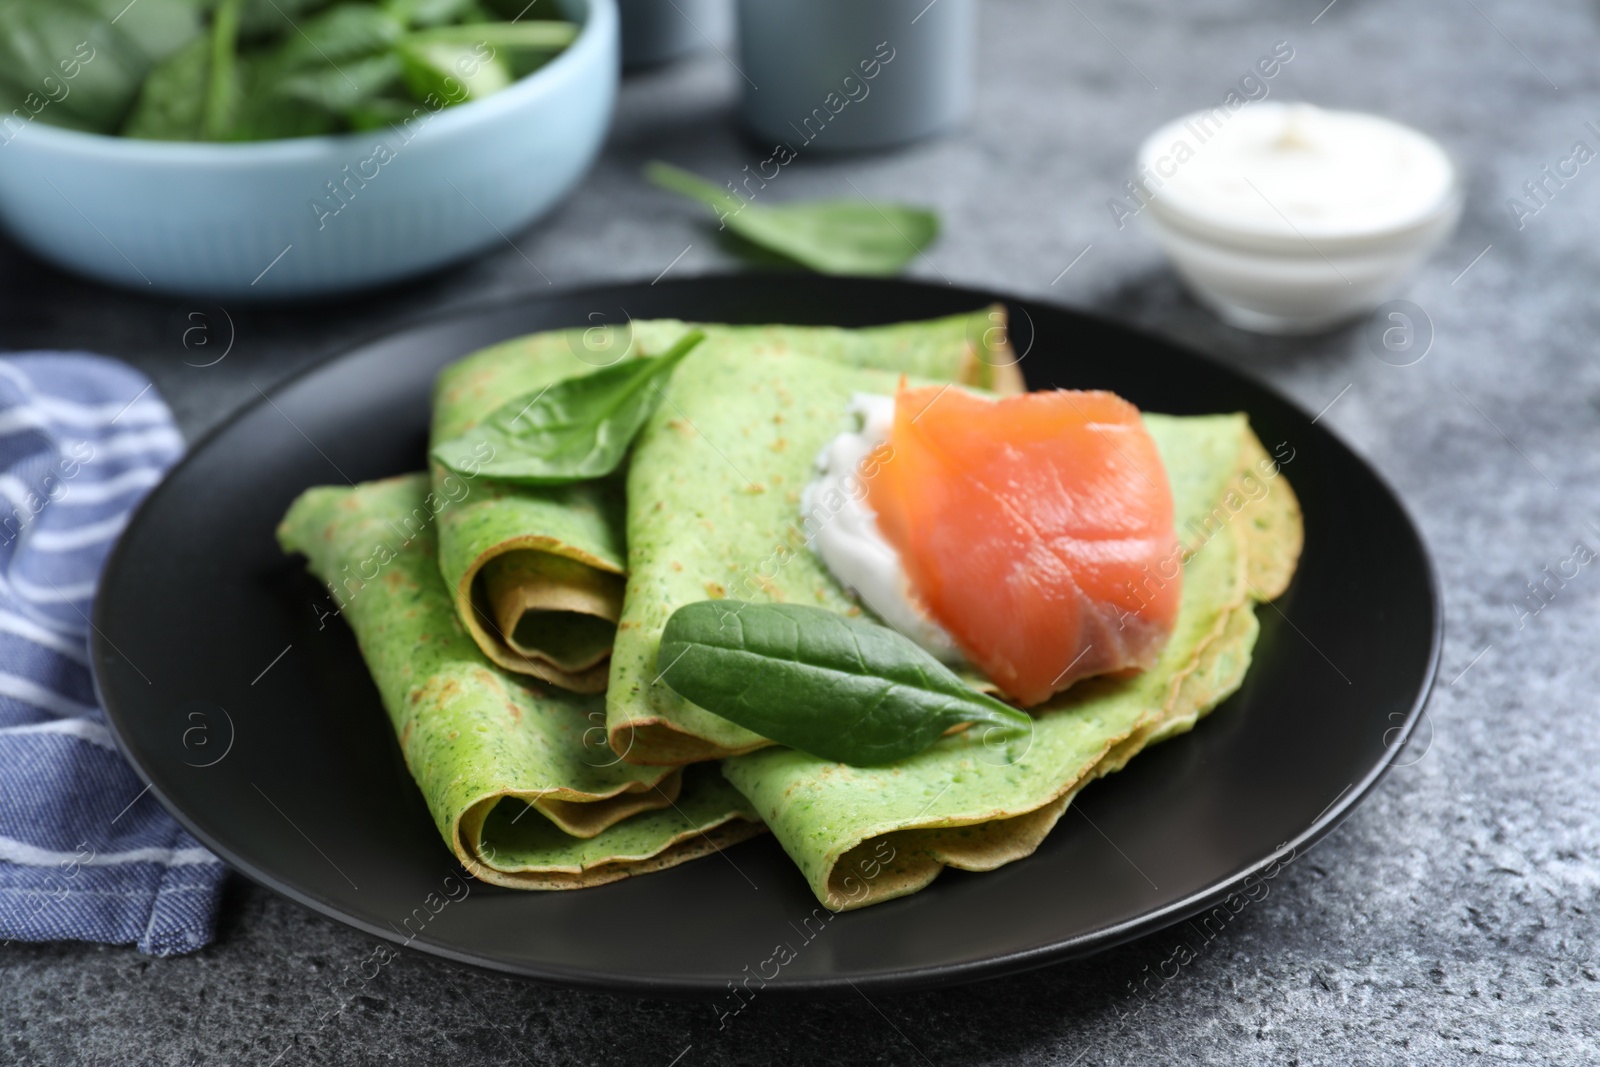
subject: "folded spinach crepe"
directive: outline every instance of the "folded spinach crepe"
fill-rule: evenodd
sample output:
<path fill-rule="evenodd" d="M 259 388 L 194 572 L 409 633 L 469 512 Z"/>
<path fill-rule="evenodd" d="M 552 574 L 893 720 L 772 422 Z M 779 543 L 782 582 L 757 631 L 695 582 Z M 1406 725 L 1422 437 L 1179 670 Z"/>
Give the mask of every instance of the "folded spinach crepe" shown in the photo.
<path fill-rule="evenodd" d="M 623 485 L 621 476 L 551 488 L 517 485 L 484 477 L 475 479 L 471 497 L 439 517 L 440 566 L 468 632 L 487 656 L 508 670 L 534 676 L 581 693 L 605 690 L 613 641 L 621 618 L 627 561 Z M 999 307 L 937 320 L 852 330 L 831 327 L 710 325 L 694 356 L 726 357 L 756 365 L 794 351 L 844 367 L 879 367 L 940 381 L 958 381 L 1009 392 L 1021 390 L 1021 377 L 1006 338 L 1005 312 Z M 436 445 L 470 429 L 502 405 L 565 378 L 589 373 L 622 359 L 661 354 L 690 328 L 677 320 L 652 320 L 617 329 L 602 327 L 535 334 L 490 347 L 447 367 L 436 382 L 431 440 Z M 432 470 L 436 492 L 454 475 L 435 462 Z"/>
<path fill-rule="evenodd" d="M 436 564 L 435 522 L 458 505 L 429 491 L 427 475 L 417 474 L 357 486 L 312 488 L 296 499 L 278 529 L 283 549 L 305 554 L 314 573 L 329 585 L 360 646 L 399 739 L 406 762 L 448 846 L 472 874 L 497 884 L 528 889 L 580 888 L 679 863 L 760 831 L 749 806 L 712 766 L 669 771 L 636 767 L 618 760 L 604 741 L 602 704 L 597 698 L 539 688 L 494 667 L 463 630 Z"/>
<path fill-rule="evenodd" d="M 1031 854 L 1085 784 L 1126 764 L 1143 747 L 1187 729 L 1241 685 L 1258 630 L 1253 605 L 1281 594 L 1292 576 L 1303 540 L 1300 513 L 1293 493 L 1240 414 L 1183 418 L 1146 415 L 1170 479 L 1185 557 L 1179 621 L 1155 668 L 1132 677 L 1087 679 L 1037 710 L 1032 734 L 991 747 L 978 729 L 945 738 L 916 756 L 884 768 L 834 764 L 792 749 L 770 748 L 725 761 L 724 773 L 755 805 L 825 907 L 843 911 L 918 891 L 946 866 L 985 871 Z"/>
<path fill-rule="evenodd" d="M 815 604 L 841 611 L 860 610 L 833 575 L 807 548 L 808 521 L 828 521 L 826 515 L 801 516 L 801 497 L 819 450 L 852 422 L 850 401 L 855 393 L 892 394 L 902 377 L 926 383 L 929 375 L 970 363 L 972 356 L 956 351 L 992 313 L 880 330 L 840 331 L 861 351 L 863 338 L 898 330 L 941 328 L 953 342 L 942 363 L 866 350 L 874 359 L 819 358 L 817 343 L 757 344 L 753 333 L 717 346 L 701 345 L 678 366 L 665 390 L 665 399 L 636 438 L 627 480 L 628 579 L 607 688 L 607 718 L 613 749 L 633 763 L 674 765 L 719 758 L 763 746 L 767 739 L 689 703 L 661 682 L 657 659 L 661 633 L 672 612 L 691 602 L 725 597 Z M 1020 392 L 1020 375 L 988 376 L 994 391 Z"/>

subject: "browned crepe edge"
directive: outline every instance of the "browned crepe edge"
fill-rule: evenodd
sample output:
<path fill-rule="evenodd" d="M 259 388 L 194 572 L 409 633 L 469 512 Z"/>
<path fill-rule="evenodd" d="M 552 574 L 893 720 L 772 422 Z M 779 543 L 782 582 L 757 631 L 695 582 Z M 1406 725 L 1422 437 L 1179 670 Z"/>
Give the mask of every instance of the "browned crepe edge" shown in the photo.
<path fill-rule="evenodd" d="M 508 872 L 490 868 L 456 848 L 456 853 L 466 870 L 480 880 L 509 888 L 527 890 L 562 890 L 586 888 L 618 881 L 637 875 L 663 870 L 720 850 L 766 831 L 765 825 L 737 813 L 730 813 L 724 821 L 702 828 L 689 828 L 672 840 L 665 849 L 648 856 L 619 856 L 587 868 L 565 868 L 526 872 Z"/>
<path fill-rule="evenodd" d="M 772 742 L 763 738 L 745 747 L 734 749 L 721 746 L 683 730 L 658 717 L 632 719 L 611 729 L 608 740 L 613 750 L 624 761 L 637 766 L 677 766 L 720 759 L 743 754 L 770 746 Z"/>
<path fill-rule="evenodd" d="M 1001 343 L 992 346 L 975 344 L 970 338 L 956 380 L 960 384 L 980 387 L 1002 396 L 1019 394 L 1027 391 L 1027 386 L 1020 368 L 1021 357 L 1017 356 L 1009 338 L 1009 314 L 1004 304 L 994 303 L 986 309 L 990 315 L 998 315 L 1004 323 Z M 986 358 L 979 354 L 982 347 L 991 355 L 1004 358 Z M 987 343 L 987 330 L 983 337 Z"/>
<path fill-rule="evenodd" d="M 576 676 L 607 660 L 611 651 L 609 645 L 581 662 L 561 661 L 545 651 L 525 648 L 516 641 L 515 634 L 523 614 L 555 611 L 592 616 L 614 624 L 619 622 L 622 604 L 621 576 L 607 570 L 603 571 L 568 557 L 520 549 L 513 552 L 497 553 L 483 562 L 478 571 L 491 612 L 503 641 L 512 651 L 525 657 L 549 663 L 557 669 Z M 588 577 L 582 581 L 552 579 L 547 575 L 537 583 L 511 581 L 505 570 L 495 565 L 502 563 L 516 567 L 512 557 L 541 556 L 551 560 L 561 560 L 586 572 Z M 605 588 L 608 579 L 617 585 L 616 589 Z"/>
<path fill-rule="evenodd" d="M 566 788 L 531 791 L 502 789 L 486 793 L 470 803 L 456 820 L 455 833 L 460 847 L 452 843 L 453 850 L 468 851 L 464 842 L 478 838 L 482 827 L 494 806 L 504 799 L 518 799 L 533 807 L 566 833 L 579 838 L 590 838 L 633 814 L 668 807 L 674 803 L 681 788 L 682 773 L 679 769 L 665 774 L 654 782 L 634 781 L 619 784 L 616 788 L 604 793 L 592 793 Z M 572 809 L 584 809 L 581 818 L 571 818 Z"/>
<path fill-rule="evenodd" d="M 572 691 L 582 693 L 599 693 L 605 690 L 609 674 L 609 656 L 581 671 L 568 671 L 545 659 L 523 655 L 507 644 L 493 618 L 488 616 L 474 598 L 474 588 L 477 577 L 485 564 L 503 554 L 517 550 L 534 550 L 571 559 L 604 572 L 620 574 L 621 570 L 607 562 L 550 538 L 537 535 L 526 535 L 501 542 L 478 556 L 466 570 L 455 590 L 457 613 L 478 647 L 496 664 L 509 671 L 534 677 Z"/>

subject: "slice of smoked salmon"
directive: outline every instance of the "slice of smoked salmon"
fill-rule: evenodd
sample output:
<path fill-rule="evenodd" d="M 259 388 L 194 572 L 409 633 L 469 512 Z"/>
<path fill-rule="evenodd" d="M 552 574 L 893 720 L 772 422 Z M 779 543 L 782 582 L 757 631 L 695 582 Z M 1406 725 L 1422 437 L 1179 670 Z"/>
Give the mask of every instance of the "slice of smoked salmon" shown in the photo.
<path fill-rule="evenodd" d="M 950 386 L 911 389 L 901 382 L 889 444 L 893 454 L 867 478 L 867 497 L 884 536 L 899 553 L 913 592 L 968 656 L 1003 692 L 1024 706 L 1037 704 L 1082 677 L 1154 664 L 1174 625 L 1181 593 L 1181 567 L 1172 495 L 1158 450 L 1135 406 L 1110 392 L 1054 390 L 991 400 Z"/>

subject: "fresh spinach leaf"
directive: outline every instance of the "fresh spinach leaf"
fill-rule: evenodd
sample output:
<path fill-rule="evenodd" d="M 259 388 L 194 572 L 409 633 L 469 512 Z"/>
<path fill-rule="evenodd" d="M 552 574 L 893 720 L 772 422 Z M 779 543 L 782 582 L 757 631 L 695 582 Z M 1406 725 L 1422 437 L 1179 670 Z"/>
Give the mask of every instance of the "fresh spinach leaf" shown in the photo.
<path fill-rule="evenodd" d="M 461 20 L 481 21 L 473 16 L 479 14 L 475 0 L 383 0 L 383 9 L 407 27 L 441 26 Z"/>
<path fill-rule="evenodd" d="M 425 101 L 432 97 L 453 105 L 487 96 L 503 88 L 554 53 L 570 45 L 577 35 L 577 26 L 563 22 L 532 22 L 528 23 L 475 23 L 435 27 L 413 31 L 397 46 L 407 87 L 414 97 Z"/>
<path fill-rule="evenodd" d="M 394 85 L 400 79 L 402 66 L 399 57 L 391 51 L 372 56 L 343 62 L 336 67 L 330 65 L 287 75 L 275 84 L 274 91 L 277 95 L 317 106 L 335 114 L 342 115 L 364 106 Z"/>
<path fill-rule="evenodd" d="M 120 125 L 135 100 L 150 63 L 135 43 L 98 13 L 68 0 L 45 4 L 34 0 L 0 0 L 0 117 L 6 137 L 16 135 L 27 121 L 34 120 L 94 132 L 112 132 Z"/>
<path fill-rule="evenodd" d="M 307 17 L 328 6 L 330 0 L 247 0 L 241 14 L 241 38 L 250 41 L 269 39 L 280 39 L 287 35 L 296 35 L 296 25 L 303 25 Z"/>
<path fill-rule="evenodd" d="M 282 66 L 271 58 L 247 51 L 239 56 L 243 92 L 227 139 L 231 141 L 255 141 L 326 134 L 337 131 L 350 113 L 340 115 L 318 105 L 278 92 L 279 86 L 287 75 Z"/>
<path fill-rule="evenodd" d="M 144 81 L 138 101 L 121 130 L 123 136 L 155 140 L 184 141 L 225 139 L 233 128 L 242 90 L 237 51 L 238 19 L 244 0 L 223 0 L 215 11 L 210 32 L 195 39 L 155 67 Z"/>
<path fill-rule="evenodd" d="M 556 51 L 568 47 L 576 38 L 579 28 L 573 23 L 544 21 L 520 23 L 475 23 L 437 27 L 415 31 L 409 39 L 470 45 L 485 44 L 494 48 L 523 49 Z"/>
<path fill-rule="evenodd" d="M 815 606 L 709 600 L 682 606 L 667 620 L 656 663 L 662 681 L 690 702 L 774 741 L 828 760 L 865 766 L 889 763 L 916 755 L 961 723 L 979 724 L 1011 736 L 1031 732 L 1030 715 L 970 688 L 946 667 L 906 637 L 887 627 Z"/>
<path fill-rule="evenodd" d="M 560 21 L 567 16 L 559 0 L 491 0 L 482 0 L 484 7 L 494 16 L 509 22 Z"/>
<path fill-rule="evenodd" d="M 524 2 L 498 23 L 499 10 L 478 0 L 215 0 L 0 0 L 0 141 L 16 135 L 33 119 L 72 128 L 162 140 L 260 140 L 380 127 L 410 118 L 424 102 L 433 108 L 488 96 L 542 65 L 576 39 L 578 27 L 564 21 L 529 18 Z"/>
<path fill-rule="evenodd" d="M 457 104 L 489 95 L 508 86 L 512 81 L 509 69 L 492 51 L 481 44 L 472 45 L 444 40 L 417 39 L 415 35 L 399 45 L 395 51 L 400 60 L 402 76 L 409 91 L 417 98 L 426 101 L 431 97 L 449 104 Z"/>
<path fill-rule="evenodd" d="M 343 117 L 354 130 L 369 130 L 386 129 L 402 125 L 422 111 L 422 106 L 403 92 L 389 90 L 345 111 Z"/>
<path fill-rule="evenodd" d="M 222 140 L 234 121 L 240 91 L 237 46 L 240 14 L 244 0 L 222 0 L 216 10 L 212 26 L 209 70 L 202 128 L 207 140 Z"/>
<path fill-rule="evenodd" d="M 130 40 L 151 63 L 160 63 L 203 34 L 201 14 L 211 5 L 207 0 L 140 0 L 131 4 L 126 0 L 82 0 L 83 6 L 96 12 Z"/>
<path fill-rule="evenodd" d="M 480 475 L 529 485 L 551 485 L 591 479 L 611 473 L 621 463 L 633 439 L 662 400 L 661 387 L 674 368 L 706 335 L 693 329 L 661 356 L 630 359 L 594 372 L 565 379 L 507 402 L 470 430 L 433 448 L 432 457 L 450 469 L 469 476 Z"/>
<path fill-rule="evenodd" d="M 322 70 L 347 60 L 369 57 L 383 52 L 401 38 L 406 29 L 401 22 L 381 8 L 368 3 L 342 3 L 303 23 L 298 30 L 288 33 L 278 54 L 279 60 L 288 68 Z"/>
<path fill-rule="evenodd" d="M 144 82 L 137 104 L 120 131 L 123 136 L 150 140 L 191 141 L 201 139 L 211 65 L 212 43 L 208 36 L 196 39 L 154 68 Z"/>
<path fill-rule="evenodd" d="M 646 168 L 646 177 L 656 185 L 702 202 L 713 209 L 720 223 L 739 237 L 818 272 L 833 274 L 891 275 L 899 271 L 936 239 L 939 224 L 935 212 L 906 205 L 870 203 L 863 199 L 788 203 L 770 206 L 745 200 L 679 168 L 655 161 Z"/>

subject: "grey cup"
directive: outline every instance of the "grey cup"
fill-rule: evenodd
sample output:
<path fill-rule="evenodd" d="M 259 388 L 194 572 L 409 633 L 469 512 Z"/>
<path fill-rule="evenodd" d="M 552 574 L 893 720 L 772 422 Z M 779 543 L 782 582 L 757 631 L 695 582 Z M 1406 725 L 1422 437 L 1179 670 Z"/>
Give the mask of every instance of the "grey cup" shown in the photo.
<path fill-rule="evenodd" d="M 621 18 L 622 57 L 624 68 L 638 68 L 662 64 L 708 47 L 708 37 L 715 37 L 726 23 L 725 0 L 617 0 Z"/>
<path fill-rule="evenodd" d="M 887 147 L 916 140 L 950 129 L 964 117 L 970 106 L 976 22 L 974 0 L 738 0 L 739 63 L 744 77 L 741 117 L 748 130 L 763 140 L 785 142 L 798 151 L 843 151 Z"/>

